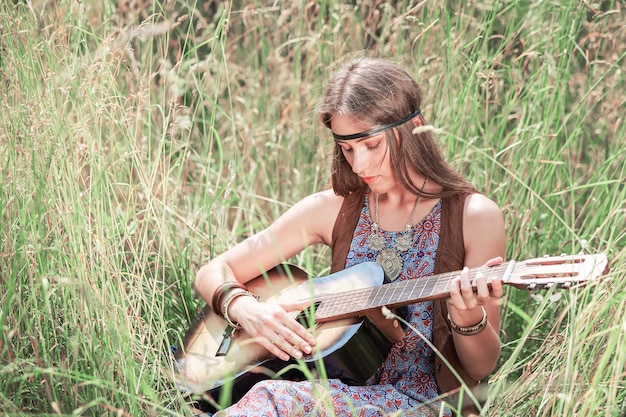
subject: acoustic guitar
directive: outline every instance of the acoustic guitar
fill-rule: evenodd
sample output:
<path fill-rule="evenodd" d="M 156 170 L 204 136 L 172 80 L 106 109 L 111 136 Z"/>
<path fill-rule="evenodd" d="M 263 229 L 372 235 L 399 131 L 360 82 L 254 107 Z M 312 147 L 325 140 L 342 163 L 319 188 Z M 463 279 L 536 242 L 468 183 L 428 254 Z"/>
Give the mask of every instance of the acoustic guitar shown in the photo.
<path fill-rule="evenodd" d="M 300 313 L 298 318 L 316 335 L 316 350 L 302 360 L 313 370 L 316 361 L 323 360 L 327 377 L 337 377 L 352 385 L 362 385 L 383 362 L 392 345 L 383 331 L 363 319 L 369 314 L 384 307 L 391 309 L 426 300 L 431 300 L 448 296 L 451 281 L 461 273 L 457 271 L 410 280 L 385 283 L 383 269 L 376 262 L 365 262 L 327 276 L 310 278 L 306 272 L 294 266 L 282 265 L 247 283 L 247 288 L 265 302 L 280 303 L 292 303 L 298 300 L 310 300 L 311 307 Z M 219 390 L 224 384 L 237 385 L 239 380 L 248 378 L 248 386 L 260 379 L 272 377 L 287 365 L 273 356 L 244 331 L 235 332 L 207 306 L 200 315 L 183 340 L 183 347 L 176 352 L 178 384 L 184 389 L 194 393 Z M 480 270 L 489 284 L 494 277 L 500 277 L 504 284 L 530 290 L 553 287 L 570 288 L 580 285 L 603 274 L 608 268 L 607 257 L 603 254 L 536 258 L 524 261 L 510 261 L 494 266 L 469 269 L 472 280 Z"/>

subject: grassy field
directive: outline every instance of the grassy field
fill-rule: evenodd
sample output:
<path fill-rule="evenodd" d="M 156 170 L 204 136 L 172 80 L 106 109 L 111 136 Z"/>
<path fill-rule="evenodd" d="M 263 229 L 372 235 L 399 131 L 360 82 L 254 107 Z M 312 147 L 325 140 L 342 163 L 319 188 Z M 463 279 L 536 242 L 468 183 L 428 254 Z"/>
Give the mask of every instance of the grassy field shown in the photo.
<path fill-rule="evenodd" d="M 438 130 L 442 145 L 455 166 L 504 210 L 508 234 L 507 257 L 520 260 L 549 254 L 606 252 L 611 261 L 611 272 L 598 282 L 570 292 L 526 292 L 508 288 L 503 313 L 503 353 L 483 414 L 495 416 L 619 416 L 626 411 L 626 94 L 626 8 L 621 1 L 404 1 L 234 2 L 182 0 L 129 1 L 119 0 L 2 0 L 0 6 L 0 411 L 7 415 L 182 416 L 190 414 L 173 381 L 170 352 L 204 304 L 191 290 L 195 272 L 208 258 L 266 226 L 296 200 L 329 186 L 332 137 L 315 122 L 315 105 L 331 69 L 357 55 L 387 56 L 405 65 L 422 84 L 426 96 L 423 114 Z M 318 275 L 328 272 L 328 250 L 315 247 L 293 260 Z"/>

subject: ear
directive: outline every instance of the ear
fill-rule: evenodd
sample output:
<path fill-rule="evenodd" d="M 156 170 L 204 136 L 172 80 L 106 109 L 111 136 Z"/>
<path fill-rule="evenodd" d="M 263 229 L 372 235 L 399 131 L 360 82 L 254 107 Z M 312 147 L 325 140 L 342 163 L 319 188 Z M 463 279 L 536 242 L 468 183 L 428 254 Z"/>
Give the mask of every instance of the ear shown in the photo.
<path fill-rule="evenodd" d="M 423 120 L 421 114 L 418 114 L 417 116 L 412 119 L 412 121 L 414 125 L 414 127 L 419 127 L 424 125 Z"/>

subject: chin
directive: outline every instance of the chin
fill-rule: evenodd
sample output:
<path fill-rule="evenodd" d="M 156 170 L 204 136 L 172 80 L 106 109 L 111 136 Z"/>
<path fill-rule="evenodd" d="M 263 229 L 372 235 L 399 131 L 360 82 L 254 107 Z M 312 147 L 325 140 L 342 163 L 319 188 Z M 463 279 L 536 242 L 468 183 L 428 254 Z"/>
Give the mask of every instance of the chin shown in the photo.
<path fill-rule="evenodd" d="M 370 192 L 374 193 L 375 194 L 384 194 L 388 191 L 385 189 L 380 188 L 382 187 L 373 186 L 369 185 L 371 186 L 368 186 Z"/>

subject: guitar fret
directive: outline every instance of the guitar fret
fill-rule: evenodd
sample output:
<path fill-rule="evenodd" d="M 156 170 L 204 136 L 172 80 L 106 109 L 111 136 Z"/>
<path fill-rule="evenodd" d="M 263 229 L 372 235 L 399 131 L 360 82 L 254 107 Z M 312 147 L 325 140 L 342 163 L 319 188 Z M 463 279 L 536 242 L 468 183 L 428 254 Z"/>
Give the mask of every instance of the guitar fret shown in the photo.
<path fill-rule="evenodd" d="M 450 291 L 451 284 L 453 277 L 453 273 L 448 273 L 446 277 L 446 278 L 442 292 L 444 292 L 449 293 Z"/>
<path fill-rule="evenodd" d="M 378 286 L 380 287 L 376 288 L 375 294 L 372 295 L 371 300 L 371 305 L 380 306 L 382 302 L 384 302 L 385 298 L 384 296 L 386 292 L 386 288 L 383 287 L 385 286 Z"/>
<path fill-rule="evenodd" d="M 447 278 L 442 277 L 442 278 L 437 280 L 437 283 L 435 287 L 435 292 L 440 293 L 444 293 L 448 290 L 449 279 Z"/>
<path fill-rule="evenodd" d="M 387 291 L 388 295 L 386 299 L 385 305 L 389 305 L 394 304 L 397 300 L 405 298 L 403 295 L 406 287 L 405 282 L 407 281 L 400 281 L 392 285 L 389 285 L 389 289 Z"/>
<path fill-rule="evenodd" d="M 411 298 L 413 291 L 415 287 L 414 286 L 410 287 L 411 286 L 406 285 L 406 281 L 403 281 L 402 284 L 398 285 L 399 294 L 393 298 L 396 302 L 397 300 Z"/>
<path fill-rule="evenodd" d="M 388 285 L 386 289 L 385 290 L 385 297 L 384 297 L 382 305 L 389 305 L 394 298 L 397 286 L 399 286 L 395 282 L 394 285 Z M 376 306 L 381 307 L 381 303 Z"/>
<path fill-rule="evenodd" d="M 372 290 L 368 288 L 366 289 L 356 291 L 357 296 L 350 297 L 350 305 L 349 309 L 358 310 L 362 309 L 364 305 L 367 305 L 367 301 L 372 291 Z"/>
<path fill-rule="evenodd" d="M 343 293 L 339 293 L 331 296 L 333 300 L 325 304 L 332 304 L 330 310 L 334 315 L 339 316 L 354 311 L 360 311 L 366 309 L 368 304 L 367 302 L 370 298 L 373 289 L 369 288 L 362 289 L 358 289 Z M 380 292 L 380 287 L 376 289 Z"/>
<path fill-rule="evenodd" d="M 399 285 L 400 293 L 397 297 L 394 297 L 394 301 L 400 300 L 401 299 L 410 298 L 415 287 L 411 286 L 414 288 L 409 288 L 409 285 L 405 284 L 409 281 L 404 281 L 403 280 L 402 285 Z M 408 295 L 404 295 L 408 293 Z"/>
<path fill-rule="evenodd" d="M 422 288 L 418 297 L 418 298 L 422 298 L 425 297 L 425 291 L 430 285 L 428 284 L 431 284 L 431 281 L 435 281 L 436 280 L 431 278 L 433 277 L 427 277 L 423 279 L 422 278 L 423 283 Z M 429 290 L 427 294 L 428 295 L 432 295 L 432 290 Z"/>

